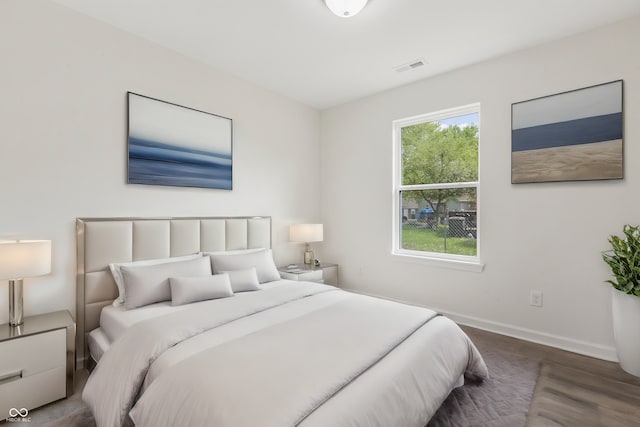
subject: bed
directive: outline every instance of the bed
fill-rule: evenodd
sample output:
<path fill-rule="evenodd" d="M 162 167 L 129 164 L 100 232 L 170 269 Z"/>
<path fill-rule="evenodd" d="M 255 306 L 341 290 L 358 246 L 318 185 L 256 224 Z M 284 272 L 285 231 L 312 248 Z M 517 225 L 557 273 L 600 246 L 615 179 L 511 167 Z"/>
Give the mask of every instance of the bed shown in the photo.
<path fill-rule="evenodd" d="M 454 322 L 430 310 L 348 292 L 327 285 L 278 279 L 271 255 L 271 219 L 267 217 L 241 217 L 219 218 L 198 217 L 190 218 L 105 218 L 77 220 L 78 355 L 92 370 L 82 397 L 92 410 L 98 426 L 138 425 L 143 426 L 199 425 L 234 426 L 424 426 L 454 387 L 461 385 L 464 378 L 476 381 L 488 377 L 487 369 L 475 346 Z M 117 288 L 125 278 L 126 290 Z"/>

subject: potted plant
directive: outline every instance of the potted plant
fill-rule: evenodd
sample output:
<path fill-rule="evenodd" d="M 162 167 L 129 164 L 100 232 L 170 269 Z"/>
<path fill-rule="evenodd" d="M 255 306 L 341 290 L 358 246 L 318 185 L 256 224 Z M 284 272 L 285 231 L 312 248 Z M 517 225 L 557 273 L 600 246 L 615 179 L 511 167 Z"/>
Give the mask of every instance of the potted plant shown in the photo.
<path fill-rule="evenodd" d="M 612 286 L 612 308 L 614 335 L 619 362 L 624 371 L 640 377 L 640 226 L 625 225 L 623 229 L 624 237 L 612 236 L 608 240 L 612 248 L 603 253 L 603 259 L 610 267 L 615 280 L 607 280 Z"/>

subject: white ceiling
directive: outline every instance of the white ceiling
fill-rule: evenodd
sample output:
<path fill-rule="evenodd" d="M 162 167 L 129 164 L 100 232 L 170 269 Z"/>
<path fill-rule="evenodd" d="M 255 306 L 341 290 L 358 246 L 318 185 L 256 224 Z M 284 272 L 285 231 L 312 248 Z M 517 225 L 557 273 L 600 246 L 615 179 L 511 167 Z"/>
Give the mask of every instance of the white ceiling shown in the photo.
<path fill-rule="evenodd" d="M 316 108 L 322 109 L 503 54 L 573 34 L 640 14 L 640 0 L 372 0 L 359 15 L 348 19 L 335 17 L 320 0 L 53 0 L 58 3 L 198 60 L 211 66 Z M 393 72 L 393 67 L 424 57 L 426 66 L 402 73 Z"/>

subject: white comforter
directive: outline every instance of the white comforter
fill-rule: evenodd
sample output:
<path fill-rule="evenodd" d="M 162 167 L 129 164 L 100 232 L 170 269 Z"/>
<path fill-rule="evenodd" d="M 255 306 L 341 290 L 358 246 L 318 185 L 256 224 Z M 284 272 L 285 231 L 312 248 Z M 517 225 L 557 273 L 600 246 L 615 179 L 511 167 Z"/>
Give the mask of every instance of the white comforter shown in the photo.
<path fill-rule="evenodd" d="M 83 398 L 93 410 L 98 426 L 119 426 L 126 422 L 128 413 L 137 425 L 148 426 L 176 425 L 255 426 L 338 426 L 342 425 L 423 426 L 444 399 L 462 372 L 480 378 L 487 376 L 486 368 L 475 348 L 455 324 L 429 310 L 343 292 L 327 286 L 309 283 L 292 282 L 242 296 L 196 304 L 180 312 L 138 324 L 114 344 L 99 363 L 86 385 Z M 136 403 L 144 381 L 146 387 Z"/>

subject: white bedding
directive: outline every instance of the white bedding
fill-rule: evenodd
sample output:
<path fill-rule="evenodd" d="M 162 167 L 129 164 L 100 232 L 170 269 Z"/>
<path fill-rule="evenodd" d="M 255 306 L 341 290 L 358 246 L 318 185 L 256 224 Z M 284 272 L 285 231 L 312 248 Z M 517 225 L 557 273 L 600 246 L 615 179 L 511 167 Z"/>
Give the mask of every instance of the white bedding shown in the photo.
<path fill-rule="evenodd" d="M 110 305 L 103 307 L 100 316 L 100 327 L 91 331 L 88 337 L 88 344 L 90 357 L 97 363 L 114 342 L 129 329 L 134 325 L 140 322 L 151 319 L 182 310 L 186 306 L 172 306 L 170 301 L 165 301 L 134 309 L 127 310 L 124 305 L 114 306 Z"/>
<path fill-rule="evenodd" d="M 165 301 L 133 309 L 127 310 L 124 305 L 116 306 L 108 305 L 103 308 L 100 315 L 100 328 L 103 334 L 107 337 L 109 344 L 113 342 L 134 325 L 142 321 L 158 317 L 183 310 L 187 307 L 186 305 L 172 306 L 170 301 Z M 288 281 L 283 280 L 263 284 L 262 287 L 267 288 L 275 286 L 280 286 Z M 243 298 L 244 293 L 237 293 L 235 297 Z"/>
<path fill-rule="evenodd" d="M 165 301 L 138 308 L 127 310 L 124 305 L 116 306 L 105 306 L 102 310 L 100 317 L 100 328 L 104 333 L 111 344 L 113 342 L 135 324 L 145 320 L 157 317 L 184 309 L 183 306 L 172 307 L 170 301 Z"/>
<path fill-rule="evenodd" d="M 344 299 L 347 294 L 342 292 L 329 292 L 319 295 L 313 299 L 304 299 L 290 303 L 287 307 L 276 307 L 216 328 L 184 341 L 164 352 L 151 366 L 146 376 L 143 390 L 163 371 L 190 356 L 203 350 L 261 329 L 286 321 Z M 172 307 L 169 301 L 127 311 L 123 306 L 106 306 L 101 315 L 101 322 L 106 321 L 101 327 L 91 332 L 89 342 L 91 354 L 95 361 L 99 361 L 102 355 L 116 338 L 122 335 L 128 328 L 141 321 L 146 320 L 184 309 L 189 306 L 180 306 Z M 287 280 L 263 284 L 264 288 L 274 288 L 291 282 Z M 244 294 L 237 294 L 239 298 Z"/>
<path fill-rule="evenodd" d="M 88 339 L 88 343 L 89 353 L 94 362 L 97 363 L 110 346 L 110 342 L 108 338 L 104 333 L 102 329 L 98 328 L 93 330 L 89 333 Z"/>
<path fill-rule="evenodd" d="M 317 295 L 313 298 L 305 298 L 293 301 L 285 305 L 275 307 L 215 328 L 205 332 L 168 349 L 154 361 L 147 373 L 143 387 L 143 391 L 163 372 L 180 362 L 204 350 L 230 341 L 251 333 L 295 318 L 343 300 L 348 294 L 344 292 L 328 292 Z M 286 281 L 282 281 L 275 286 L 282 285 Z"/>
<path fill-rule="evenodd" d="M 232 390 L 251 401 L 251 395 L 261 403 L 273 400 L 271 405 L 279 409 L 242 418 L 247 426 L 259 420 L 261 425 L 291 425 L 283 420 L 301 420 L 304 426 L 348 425 L 359 426 L 424 426 L 464 372 L 481 379 L 487 375 L 486 368 L 474 346 L 453 322 L 428 310 L 386 302 L 392 315 L 380 323 L 376 312 L 369 309 L 369 323 L 378 322 L 373 335 L 363 325 L 347 327 L 355 319 L 354 325 L 368 316 L 350 316 L 362 306 L 378 304 L 375 299 L 351 294 L 318 284 L 282 281 L 273 284 L 263 291 L 242 294 L 223 300 L 187 305 L 195 314 L 171 312 L 160 306 L 151 308 L 143 315 L 134 314 L 118 321 L 122 338 L 106 354 L 88 381 L 83 398 L 93 410 L 98 425 L 121 425 L 134 404 L 138 390 L 142 389 L 141 397 L 132 412 L 138 425 L 171 425 L 171 419 L 193 425 L 213 422 L 208 395 L 219 395 L 218 402 L 230 397 Z M 195 384 L 208 374 L 209 354 L 221 358 L 217 366 L 236 363 L 238 356 L 224 358 L 220 353 L 237 351 L 238 344 L 246 341 L 247 360 L 263 363 L 261 355 L 251 353 L 260 341 L 270 344 L 279 340 L 283 343 L 275 353 L 271 345 L 262 345 L 271 354 L 272 361 L 281 361 L 292 368 L 298 364 L 298 373 L 292 378 L 283 377 L 267 383 L 266 389 L 257 390 L 259 369 L 252 378 L 235 380 L 232 373 L 230 383 L 221 383 L 221 389 L 198 388 Z M 398 318 L 412 311 L 425 318 L 426 326 L 408 327 L 406 336 L 389 331 Z M 338 355 L 326 344 L 321 352 L 313 351 L 305 356 L 286 358 L 320 342 L 331 343 L 333 338 L 342 335 L 350 350 Z M 216 421 L 221 426 L 234 426 L 242 417 L 233 415 L 233 407 L 240 411 L 245 402 L 232 399 L 225 404 L 225 410 Z M 279 386 L 308 375 L 308 396 L 298 399 L 300 394 Z M 342 321 L 323 315 L 347 304 L 354 304 L 353 300 L 361 300 L 357 305 L 351 305 Z M 307 373 L 304 362 L 318 355 L 327 362 Z M 202 400 L 198 406 L 195 397 L 186 402 L 171 391 L 180 389 L 187 390 Z M 140 338 L 132 337 L 133 332 L 123 333 L 126 321 L 139 324 L 134 329 L 142 330 Z M 310 388 L 337 373 L 341 369 L 346 371 L 312 394 Z M 299 406 L 280 411 L 283 401 L 292 405 L 297 398 Z M 297 336 L 297 342 L 308 341 L 305 346 L 287 342 L 287 337 Z M 182 386 L 177 381 L 190 375 L 194 377 Z M 216 380 L 228 372 L 224 371 L 210 373 Z M 375 351 L 366 350 L 365 344 L 370 341 Z M 317 337 L 306 333 L 319 329 Z M 377 360 L 376 351 L 387 355 Z M 277 371 L 277 364 L 264 372 Z M 265 419 L 269 412 L 277 419 Z M 261 299 L 271 300 L 265 305 Z M 370 356 L 373 360 L 362 364 Z M 151 317 L 156 320 L 142 321 Z"/>

